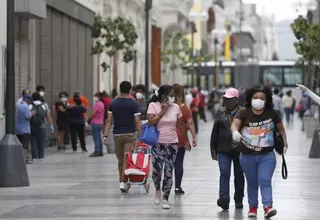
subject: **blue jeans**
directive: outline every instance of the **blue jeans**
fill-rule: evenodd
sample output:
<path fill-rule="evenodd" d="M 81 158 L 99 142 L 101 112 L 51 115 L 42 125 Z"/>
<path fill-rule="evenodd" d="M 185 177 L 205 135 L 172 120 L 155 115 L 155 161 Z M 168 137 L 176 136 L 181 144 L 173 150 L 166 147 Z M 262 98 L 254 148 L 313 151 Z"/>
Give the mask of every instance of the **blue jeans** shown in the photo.
<path fill-rule="evenodd" d="M 44 151 L 46 143 L 46 128 L 42 128 L 44 129 L 32 129 L 31 132 L 31 146 L 32 158 L 35 159 L 43 159 L 44 157 Z"/>
<path fill-rule="evenodd" d="M 244 195 L 244 177 L 243 172 L 240 165 L 239 158 L 239 153 L 233 152 L 229 154 L 221 153 L 218 154 L 218 160 L 220 172 L 220 179 L 219 194 L 219 198 L 226 199 L 230 200 L 230 184 L 231 168 L 231 164 L 233 161 L 234 175 L 234 185 L 235 189 L 234 200 L 237 202 L 242 202 Z"/>
<path fill-rule="evenodd" d="M 103 128 L 103 124 L 92 124 L 92 134 L 94 142 L 95 148 L 95 152 L 103 152 L 102 134 Z"/>
<path fill-rule="evenodd" d="M 290 122 L 291 108 L 284 108 L 284 112 L 286 121 L 287 123 L 291 123 Z"/>
<path fill-rule="evenodd" d="M 258 207 L 258 189 L 260 185 L 261 194 L 263 207 L 266 208 L 273 205 L 272 188 L 272 178 L 276 165 L 276 159 L 274 151 L 259 155 L 250 155 L 240 154 L 240 163 L 245 174 L 247 182 L 248 202 L 250 208 L 254 207 Z"/>

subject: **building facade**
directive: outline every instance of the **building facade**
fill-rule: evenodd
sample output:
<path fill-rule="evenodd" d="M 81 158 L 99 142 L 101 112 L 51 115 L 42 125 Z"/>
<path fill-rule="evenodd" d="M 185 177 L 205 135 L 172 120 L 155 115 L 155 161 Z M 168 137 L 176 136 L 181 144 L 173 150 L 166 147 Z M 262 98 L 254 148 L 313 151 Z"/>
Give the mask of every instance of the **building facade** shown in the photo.
<path fill-rule="evenodd" d="M 5 132 L 5 103 L 6 79 L 6 49 L 7 41 L 6 43 L 7 38 L 6 34 L 7 24 L 7 7 L 6 2 L 8 1 L 1 1 L 0 4 L 0 31 L 1 29 L 0 36 L 0 45 L 1 49 L 0 58 L 0 71 L 1 73 L 0 86 L 0 133 L 1 139 Z"/>

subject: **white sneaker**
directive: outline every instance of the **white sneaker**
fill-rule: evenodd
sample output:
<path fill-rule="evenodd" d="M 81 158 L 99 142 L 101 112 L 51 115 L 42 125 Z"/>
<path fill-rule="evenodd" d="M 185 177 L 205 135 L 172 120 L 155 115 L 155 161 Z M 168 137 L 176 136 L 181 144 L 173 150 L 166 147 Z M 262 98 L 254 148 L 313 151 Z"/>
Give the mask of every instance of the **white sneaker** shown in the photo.
<path fill-rule="evenodd" d="M 126 192 L 126 183 L 125 182 L 121 182 L 120 184 L 120 188 L 121 192 Z"/>
<path fill-rule="evenodd" d="M 154 201 L 155 205 L 160 205 L 161 201 L 161 191 L 156 191 L 155 193 L 155 197 Z"/>
<path fill-rule="evenodd" d="M 167 200 L 163 200 L 162 203 L 162 209 L 170 209 L 170 206 Z"/>

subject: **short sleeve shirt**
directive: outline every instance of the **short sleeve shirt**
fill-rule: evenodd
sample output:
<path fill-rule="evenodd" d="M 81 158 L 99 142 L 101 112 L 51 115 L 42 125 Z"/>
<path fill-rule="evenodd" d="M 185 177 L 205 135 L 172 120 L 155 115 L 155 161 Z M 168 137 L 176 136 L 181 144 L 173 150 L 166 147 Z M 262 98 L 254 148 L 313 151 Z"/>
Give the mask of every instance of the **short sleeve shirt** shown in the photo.
<path fill-rule="evenodd" d="M 30 134 L 30 125 L 29 118 L 31 117 L 31 113 L 30 111 L 27 103 L 23 101 L 21 101 L 16 107 L 16 135 L 29 134 Z"/>
<path fill-rule="evenodd" d="M 109 106 L 108 112 L 112 113 L 114 122 L 114 125 L 113 134 L 118 135 L 126 134 L 135 133 L 135 116 L 139 116 L 140 112 L 139 107 L 136 101 L 130 98 L 117 98 L 113 100 Z"/>
<path fill-rule="evenodd" d="M 104 102 L 100 101 L 98 101 L 98 102 L 94 104 L 93 109 L 95 112 L 94 116 L 91 121 L 92 124 L 102 125 L 104 124 L 105 112 L 105 107 Z"/>
<path fill-rule="evenodd" d="M 239 148 L 241 152 L 249 154 L 254 152 L 258 153 L 271 152 L 274 148 L 274 132 L 276 125 L 282 121 L 278 113 L 273 109 L 266 109 L 261 115 L 257 115 L 252 112 L 251 108 L 244 108 L 239 110 L 235 116 L 235 118 L 242 121 L 241 131 L 240 131 L 243 138 L 239 145 Z"/>
<path fill-rule="evenodd" d="M 186 130 L 188 130 L 187 124 L 188 120 L 189 120 L 193 117 L 192 116 L 191 112 L 187 106 L 187 105 L 183 104 L 180 108 L 183 118 L 183 120 Z M 179 147 L 183 147 L 185 142 L 186 141 L 187 141 L 184 137 L 179 127 L 177 127 L 177 132 L 179 143 Z"/>
<path fill-rule="evenodd" d="M 177 124 L 177 120 L 182 117 L 182 114 L 180 108 L 177 104 L 173 103 L 169 107 L 167 111 L 156 125 L 157 130 L 160 132 L 158 143 L 162 143 L 166 144 L 171 143 L 178 143 L 178 138 L 176 128 Z M 148 107 L 147 114 L 153 114 L 158 115 L 161 111 L 161 106 L 160 102 L 151 102 Z"/>

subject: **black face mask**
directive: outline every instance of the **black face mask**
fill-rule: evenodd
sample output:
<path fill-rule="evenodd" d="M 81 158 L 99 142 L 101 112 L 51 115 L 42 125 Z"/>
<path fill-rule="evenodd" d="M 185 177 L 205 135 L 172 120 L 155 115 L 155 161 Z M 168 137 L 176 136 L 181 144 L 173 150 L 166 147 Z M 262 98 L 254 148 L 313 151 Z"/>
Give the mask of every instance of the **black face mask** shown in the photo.
<path fill-rule="evenodd" d="M 225 102 L 225 106 L 226 108 L 229 112 L 235 109 L 236 107 L 237 109 L 238 104 L 238 100 L 236 99 L 226 99 Z"/>

